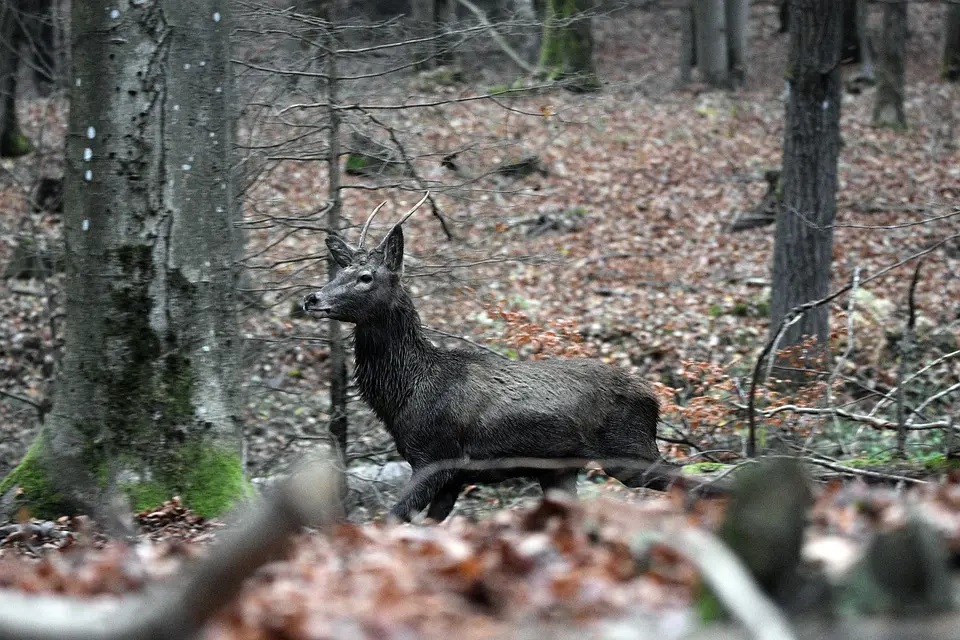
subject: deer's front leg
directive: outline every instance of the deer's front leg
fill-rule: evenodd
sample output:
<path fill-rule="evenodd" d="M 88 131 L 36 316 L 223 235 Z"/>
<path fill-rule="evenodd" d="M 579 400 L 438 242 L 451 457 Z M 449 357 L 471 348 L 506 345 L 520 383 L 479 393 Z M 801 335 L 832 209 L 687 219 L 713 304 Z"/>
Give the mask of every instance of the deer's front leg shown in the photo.
<path fill-rule="evenodd" d="M 391 516 L 404 522 L 408 522 L 441 494 L 442 490 L 454 480 L 457 473 L 457 469 L 441 469 L 429 472 L 429 465 L 413 465 L 413 476 L 404 491 L 399 501 L 390 511 Z M 454 503 L 450 502 L 449 508 L 443 517 L 447 516 Z"/>

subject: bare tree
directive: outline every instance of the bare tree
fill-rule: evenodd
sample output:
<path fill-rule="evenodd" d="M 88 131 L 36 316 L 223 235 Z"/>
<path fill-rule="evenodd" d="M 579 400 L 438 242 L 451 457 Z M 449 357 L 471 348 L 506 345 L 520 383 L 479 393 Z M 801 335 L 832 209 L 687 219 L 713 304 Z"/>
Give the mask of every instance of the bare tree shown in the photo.
<path fill-rule="evenodd" d="M 904 108 L 905 55 L 907 31 L 907 1 L 894 2 L 884 2 L 883 15 L 883 34 L 880 48 L 877 85 L 873 115 L 873 125 L 902 129 L 906 128 L 907 124 Z"/>
<path fill-rule="evenodd" d="M 699 67 L 701 80 L 717 88 L 735 88 L 745 86 L 748 66 L 749 20 L 750 4 L 745 0 L 691 0 L 682 17 L 681 58 L 680 62 L 681 68 L 679 81 L 681 85 L 689 81 L 691 67 Z"/>
<path fill-rule="evenodd" d="M 139 509 L 155 505 L 178 493 L 199 513 L 216 514 L 230 506 L 244 491 L 238 367 L 239 336 L 234 302 L 236 282 L 235 199 L 231 185 L 229 160 L 232 142 L 227 10 L 220 1 L 135 3 L 120 5 L 103 0 L 72 3 L 74 86 L 69 122 L 64 223 L 67 261 L 65 351 L 51 409 L 39 436 L 19 466 L 0 483 L 0 492 L 18 486 L 34 514 L 57 515 L 80 508 L 98 512 L 124 490 Z"/>
<path fill-rule="evenodd" d="M 696 38 L 696 59 L 703 81 L 713 86 L 724 88 L 729 87 L 729 58 L 726 0 L 695 0 Z"/>
<path fill-rule="evenodd" d="M 840 66 L 841 6 L 833 0 L 790 0 L 790 52 L 788 66 L 789 97 L 787 102 L 782 176 L 783 184 L 783 205 L 778 212 L 775 236 L 771 309 L 771 326 L 776 332 L 782 319 L 797 305 L 826 296 L 829 287 L 833 246 L 833 225 L 836 209 L 837 168 L 841 87 Z M 781 346 L 798 345 L 805 335 L 816 336 L 822 348 L 828 342 L 829 322 L 827 306 L 822 306 L 802 316 L 785 334 Z"/>
<path fill-rule="evenodd" d="M 748 57 L 750 0 L 726 0 L 727 45 L 728 49 L 728 62 L 731 84 L 734 88 L 743 87 L 746 83 L 749 61 Z"/>
<path fill-rule="evenodd" d="M 951 1 L 947 3 L 947 10 L 944 22 L 944 45 L 941 69 L 941 77 L 947 81 L 954 82 L 960 80 L 960 2 Z"/>
<path fill-rule="evenodd" d="M 591 91 L 600 88 L 600 83 L 593 61 L 593 41 L 590 11 L 592 7 L 592 0 L 547 0 L 539 65 L 539 72 L 549 79 L 563 81 L 566 87 L 582 91 Z"/>

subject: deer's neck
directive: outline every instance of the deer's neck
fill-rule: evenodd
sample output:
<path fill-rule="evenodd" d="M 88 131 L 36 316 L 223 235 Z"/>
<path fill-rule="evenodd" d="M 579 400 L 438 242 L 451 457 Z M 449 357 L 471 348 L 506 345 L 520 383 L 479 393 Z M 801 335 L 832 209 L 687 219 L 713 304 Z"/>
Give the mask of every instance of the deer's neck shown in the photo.
<path fill-rule="evenodd" d="M 427 369 L 429 357 L 434 348 L 424 335 L 419 315 L 405 290 L 396 304 L 386 313 L 375 321 L 356 326 L 354 338 L 357 384 L 362 396 L 392 433 L 397 414 L 401 410 Z"/>

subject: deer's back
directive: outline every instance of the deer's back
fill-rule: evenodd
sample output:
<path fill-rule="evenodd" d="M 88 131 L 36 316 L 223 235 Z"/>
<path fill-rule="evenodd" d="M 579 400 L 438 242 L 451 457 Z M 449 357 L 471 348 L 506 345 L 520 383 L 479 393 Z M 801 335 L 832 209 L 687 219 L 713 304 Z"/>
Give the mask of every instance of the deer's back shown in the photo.
<path fill-rule="evenodd" d="M 654 441 L 658 411 L 657 397 L 647 385 L 619 369 L 592 359 L 553 359 L 524 362 L 509 361 L 484 354 L 457 351 L 444 352 L 414 391 L 404 417 L 409 435 L 418 440 L 427 437 L 437 437 L 462 450 L 458 453 L 477 459 L 514 456 L 583 457 L 611 455 L 610 447 L 626 447 L 622 454 L 653 459 L 658 455 Z"/>

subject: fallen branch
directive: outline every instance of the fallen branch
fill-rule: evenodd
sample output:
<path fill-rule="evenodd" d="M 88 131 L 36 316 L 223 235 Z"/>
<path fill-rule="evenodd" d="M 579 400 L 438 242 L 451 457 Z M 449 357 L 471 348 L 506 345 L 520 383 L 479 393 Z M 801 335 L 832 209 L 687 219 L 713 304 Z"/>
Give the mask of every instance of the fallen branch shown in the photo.
<path fill-rule="evenodd" d="M 785 617 L 778 608 L 761 590 L 743 564 L 731 550 L 714 535 L 706 531 L 689 527 L 664 538 L 661 542 L 682 554 L 695 565 L 712 591 L 733 617 L 744 626 L 748 637 L 758 640 L 792 640 L 796 637 Z"/>
<path fill-rule="evenodd" d="M 181 584 L 155 588 L 145 595 L 116 598 L 72 598 L 31 594 L 8 590 L 0 591 L 0 640 L 169 640 L 193 637 L 216 612 L 234 598 L 240 590 L 244 579 L 265 563 L 275 559 L 286 549 L 290 536 L 300 532 L 303 526 L 330 523 L 339 515 L 339 480 L 333 465 L 313 464 L 283 482 L 271 496 L 258 505 L 239 528 L 229 533 Z"/>
<path fill-rule="evenodd" d="M 808 311 L 828 303 L 855 287 L 852 280 L 851 283 L 822 298 L 804 303 L 793 308 L 784 316 L 772 337 L 768 340 L 758 356 L 753 369 L 747 404 L 748 439 L 747 444 L 747 454 L 750 458 L 756 455 L 756 389 L 759 384 L 762 365 L 766 358 L 770 357 L 772 349 L 780 340 L 787 327 Z M 900 267 L 925 256 L 955 239 L 960 238 L 960 233 L 950 235 L 920 251 L 886 268 L 882 269 L 858 283 L 862 286 L 873 280 L 877 279 Z"/>

